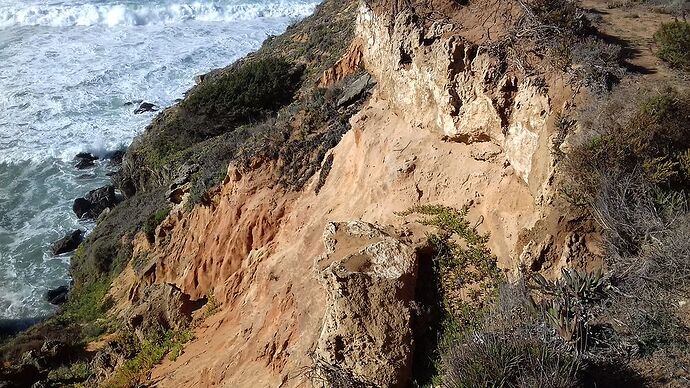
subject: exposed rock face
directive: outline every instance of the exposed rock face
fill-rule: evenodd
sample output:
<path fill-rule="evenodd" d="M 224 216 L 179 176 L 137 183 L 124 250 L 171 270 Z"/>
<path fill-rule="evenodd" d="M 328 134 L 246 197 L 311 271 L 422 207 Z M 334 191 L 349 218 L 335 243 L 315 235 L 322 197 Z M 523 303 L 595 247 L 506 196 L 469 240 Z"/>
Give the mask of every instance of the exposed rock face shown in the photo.
<path fill-rule="evenodd" d="M 183 293 L 180 289 L 173 285 L 167 284 L 155 284 L 150 286 L 144 290 L 143 297 L 129 312 L 128 323 L 140 339 L 143 340 L 163 331 L 170 330 L 179 330 L 187 327 L 191 321 L 191 313 L 205 304 L 205 300 L 197 301 L 191 301 L 189 295 Z"/>
<path fill-rule="evenodd" d="M 326 87 L 335 83 L 356 72 L 362 68 L 362 47 L 360 41 L 356 40 L 350 47 L 348 52 L 337 62 L 333 68 L 326 70 L 319 81 L 320 86 Z"/>
<path fill-rule="evenodd" d="M 507 159 L 521 178 L 529 184 L 532 177 L 532 162 L 540 145 L 548 140 L 547 122 L 552 113 L 552 101 L 544 88 L 539 87 L 541 81 L 506 72 L 503 62 L 468 38 L 475 38 L 449 22 L 437 21 L 430 24 L 408 9 L 393 15 L 389 13 L 378 14 L 362 1 L 357 21 L 357 34 L 363 41 L 363 61 L 366 68 L 377 80 L 381 91 L 404 118 L 414 126 L 434 127 L 447 139 L 466 143 L 493 142 L 503 147 Z M 492 3 L 492 8 L 501 7 L 511 10 L 513 1 L 507 1 L 501 6 Z M 534 184 L 537 188 L 545 178 L 541 173 Z M 511 26 L 507 24 L 501 27 L 506 31 Z"/>
<path fill-rule="evenodd" d="M 412 314 L 410 304 L 414 297 L 417 265 L 415 253 L 413 249 L 370 224 L 358 221 L 343 223 L 329 223 L 324 233 L 325 254 L 315 261 L 315 270 L 328 294 L 328 302 L 320 337 L 316 349 L 317 368 L 327 365 L 345 370 L 347 375 L 378 387 L 403 387 L 409 384 L 412 349 Z M 328 379 L 326 370 L 322 369 L 318 372 Z"/>
<path fill-rule="evenodd" d="M 132 358 L 135 354 L 132 349 L 125 346 L 119 341 L 109 341 L 102 349 L 98 351 L 94 358 L 92 363 L 93 371 L 98 381 L 102 381 L 109 376 L 120 366 L 127 360 Z"/>
<path fill-rule="evenodd" d="M 67 234 L 61 239 L 55 242 L 51 247 L 51 249 L 54 255 L 58 255 L 69 252 L 74 251 L 79 245 L 82 242 L 83 238 L 84 231 L 80 230 L 75 230 L 72 232 Z"/>
<path fill-rule="evenodd" d="M 322 87 L 357 72 L 362 64 L 377 82 L 370 100 L 350 122 L 353 126 L 330 153 L 330 174 L 308 181 L 303 191 L 288 191 L 275 184 L 281 166 L 264 160 L 248 169 L 231 165 L 222 185 L 209 194 L 209 201 L 183 212 L 179 203 L 165 222 L 165 238 L 134 248 L 148 260 L 132 282 L 121 276 L 117 287 L 127 299 L 152 283 L 172 283 L 195 299 L 213 292 L 220 306 L 217 313 L 207 319 L 177 361 L 165 362 L 152 370 L 151 381 L 161 387 L 247 386 L 307 386 L 304 370 L 312 367 L 312 351 L 322 366 L 335 365 L 358 379 L 379 386 L 403 386 L 409 382 L 410 352 L 413 346 L 410 309 L 417 265 L 411 248 L 365 221 L 329 225 L 332 220 L 355 219 L 400 227 L 407 222 L 395 213 L 426 203 L 459 208 L 471 204 L 469 219 L 482 221 L 477 228 L 490 234 L 489 248 L 498 256 L 500 268 L 514 268 L 519 231 L 533 227 L 540 215 L 532 187 L 540 187 L 545 173 L 535 173 L 535 165 L 546 170 L 551 164 L 543 148 L 550 146 L 547 124 L 560 101 L 543 93 L 538 81 L 505 74 L 496 58 L 480 50 L 477 41 L 442 22 L 426 25 L 407 11 L 399 12 L 391 25 L 389 15 L 379 15 L 362 2 L 355 45 L 321 80 Z M 130 172 L 131 195 L 156 183 L 178 180 L 168 193 L 173 202 L 181 201 L 189 182 L 181 171 L 161 169 L 143 175 L 133 173 L 140 166 L 132 156 L 126 157 L 123 169 Z M 326 232 L 326 255 L 319 257 L 324 224 L 329 226 Z M 425 239 L 425 233 L 417 231 L 416 239 Z M 315 264 L 305 258 L 318 257 Z M 355 87 L 353 96 L 363 90 Z M 311 269 L 317 276 L 306 276 Z M 164 120 L 165 112 L 155 120 Z"/>
<path fill-rule="evenodd" d="M 188 193 L 191 188 L 191 176 L 199 170 L 199 166 L 195 164 L 183 164 L 178 171 L 177 177 L 174 180 L 170 185 L 167 194 L 168 199 L 173 203 L 177 204 L 181 203 L 185 194 Z"/>
<path fill-rule="evenodd" d="M 347 89 L 345 90 L 343 95 L 337 102 L 338 106 L 346 106 L 351 104 L 360 99 L 364 94 L 369 92 L 375 85 L 375 82 L 369 74 L 364 74 L 356 79 L 354 83 Z"/>

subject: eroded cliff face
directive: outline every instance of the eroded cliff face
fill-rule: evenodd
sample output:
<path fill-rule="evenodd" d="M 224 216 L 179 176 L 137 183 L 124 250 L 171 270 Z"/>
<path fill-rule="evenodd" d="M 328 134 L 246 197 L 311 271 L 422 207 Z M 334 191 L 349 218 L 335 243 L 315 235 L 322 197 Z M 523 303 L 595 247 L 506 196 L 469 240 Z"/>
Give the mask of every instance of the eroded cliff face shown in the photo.
<path fill-rule="evenodd" d="M 554 118 L 571 94 L 556 79 L 546 88 L 542 80 L 506 71 L 502 63 L 485 48 L 502 34 L 476 35 L 484 27 L 462 28 L 461 19 L 450 22 L 422 20 L 411 11 L 391 12 L 360 3 L 354 41 L 348 55 L 320 78 L 323 85 L 330 84 L 362 67 L 378 82 L 373 95 L 350 121 L 352 127 L 327 156 L 328 173 L 313 176 L 299 192 L 276 185 L 275 177 L 281 162 L 257 162 L 248 170 L 232 164 L 222 185 L 209 195 L 210 200 L 187 211 L 184 199 L 157 229 L 153 244 L 139 237 L 130 266 L 117 280 L 111 292 L 121 303 L 118 310 L 125 314 L 128 304 L 138 301 L 151 283 L 171 283 L 193 299 L 210 297 L 220 304 L 215 314 L 199 318 L 194 338 L 175 361 L 166 361 L 152 371 L 151 380 L 158 387 L 252 386 L 300 386 L 312 384 L 331 362 L 343 364 L 356 376 L 374 377 L 380 386 L 405 386 L 410 375 L 410 358 L 414 344 L 409 303 L 414 297 L 400 290 L 413 290 L 417 250 L 424 244 L 426 228 L 398 214 L 416 205 L 435 204 L 470 209 L 469 219 L 475 221 L 481 231 L 491 233 L 489 245 L 509 277 L 527 257 L 521 253 L 526 242 L 520 237 L 548 213 L 553 162 L 551 151 Z M 349 225 L 368 225 L 368 232 L 349 239 L 322 239 Z M 404 263 L 399 266 L 376 267 L 381 254 Z M 499 1 L 499 13 L 513 16 L 516 8 Z M 391 344 L 399 344 L 389 359 L 380 359 Z M 389 243 L 387 250 L 371 250 L 381 240 Z M 315 360 L 326 360 L 326 365 L 314 372 Z M 395 316 L 397 320 L 384 322 L 376 317 Z M 366 362 L 378 362 L 375 369 Z"/>
<path fill-rule="evenodd" d="M 562 96 L 557 94 L 549 95 L 544 78 L 528 77 L 516 71 L 507 71 L 507 66 L 492 48 L 512 27 L 510 19 L 499 20 L 493 14 L 515 14 L 518 7 L 515 2 L 507 1 L 500 4 L 486 2 L 475 2 L 472 10 L 463 10 L 454 23 L 444 18 L 430 21 L 423 19 L 412 10 L 406 9 L 395 14 L 383 11 L 378 13 L 364 2 L 360 5 L 356 30 L 363 43 L 363 59 L 365 66 L 379 82 L 380 91 L 396 111 L 412 125 L 435 130 L 448 140 L 466 143 L 492 142 L 500 147 L 517 174 L 529 185 L 534 195 L 539 195 L 549 172 L 532 164 L 548 165 L 549 152 L 545 149 L 551 135 L 549 118 L 563 106 Z M 472 29 L 463 28 L 463 23 L 470 20 L 485 20 L 486 24 Z M 476 30 L 484 27 L 487 31 L 496 26 L 501 30 L 477 39 Z M 494 16 L 484 19 L 482 14 Z"/>

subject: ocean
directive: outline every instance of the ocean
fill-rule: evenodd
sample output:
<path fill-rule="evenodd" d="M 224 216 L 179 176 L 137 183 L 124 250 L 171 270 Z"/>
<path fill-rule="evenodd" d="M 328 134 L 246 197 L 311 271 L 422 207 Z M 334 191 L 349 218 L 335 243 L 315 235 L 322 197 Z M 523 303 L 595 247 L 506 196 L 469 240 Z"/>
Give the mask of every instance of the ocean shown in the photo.
<path fill-rule="evenodd" d="M 126 147 L 136 135 L 142 132 L 155 113 L 135 115 L 129 102 L 142 100 L 164 107 L 174 104 L 194 83 L 193 76 L 227 65 L 258 48 L 268 36 L 280 34 L 292 23 L 312 13 L 319 1 L 309 0 L 156 0 L 152 1 L 74 0 L 0 0 L 0 319 L 23 319 L 49 315 L 55 308 L 43 300 L 45 290 L 69 283 L 69 255 L 54 257 L 50 252 L 50 244 L 76 228 L 91 230 L 94 225 L 76 218 L 70 207 L 74 199 L 109 182 L 106 173 L 113 168 L 102 160 L 92 169 L 76 170 L 74 156 L 80 152 L 89 152 L 99 156 Z"/>

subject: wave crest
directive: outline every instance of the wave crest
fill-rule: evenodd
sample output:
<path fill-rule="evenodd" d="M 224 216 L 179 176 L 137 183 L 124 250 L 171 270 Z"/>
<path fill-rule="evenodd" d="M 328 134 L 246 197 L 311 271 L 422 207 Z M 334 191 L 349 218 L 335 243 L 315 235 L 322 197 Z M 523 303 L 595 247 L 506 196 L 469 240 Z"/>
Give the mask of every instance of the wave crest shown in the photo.
<path fill-rule="evenodd" d="M 261 18 L 303 17 L 312 13 L 319 1 L 281 1 L 272 3 L 256 4 L 223 4 L 216 2 L 187 2 L 155 4 L 110 4 L 98 5 L 90 4 L 68 5 L 45 5 L 13 6 L 0 9 L 0 29 L 15 26 L 47 26 L 56 27 L 101 25 L 110 26 L 140 26 L 156 24 L 176 24 L 190 21 L 223 22 L 238 20 L 249 20 Z"/>

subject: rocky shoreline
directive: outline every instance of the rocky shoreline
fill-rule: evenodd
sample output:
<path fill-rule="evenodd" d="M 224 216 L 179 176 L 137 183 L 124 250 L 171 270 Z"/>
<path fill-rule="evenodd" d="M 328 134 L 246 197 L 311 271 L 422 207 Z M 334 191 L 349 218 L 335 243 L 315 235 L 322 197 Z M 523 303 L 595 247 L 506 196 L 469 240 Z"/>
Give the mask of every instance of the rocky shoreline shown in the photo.
<path fill-rule="evenodd" d="M 88 191 L 84 196 L 74 199 L 72 209 L 78 219 L 97 221 L 100 217 L 104 216 L 123 200 L 123 195 L 111 184 Z M 117 174 L 121 167 L 123 158 L 126 151 L 122 149 L 106 152 L 102 158 L 84 151 L 74 156 L 74 169 L 79 170 L 86 170 L 95 168 L 97 162 L 106 163 L 110 171 L 105 174 L 111 176 Z M 72 254 L 77 250 L 86 237 L 87 231 L 80 228 L 67 233 L 61 238 L 50 245 L 50 250 L 53 256 Z M 43 299 L 51 304 L 58 306 L 67 302 L 72 283 L 45 290 Z M 14 327 L 23 327 L 19 331 L 28 329 L 34 324 L 41 322 L 44 318 L 18 320 L 18 324 L 10 325 Z"/>

